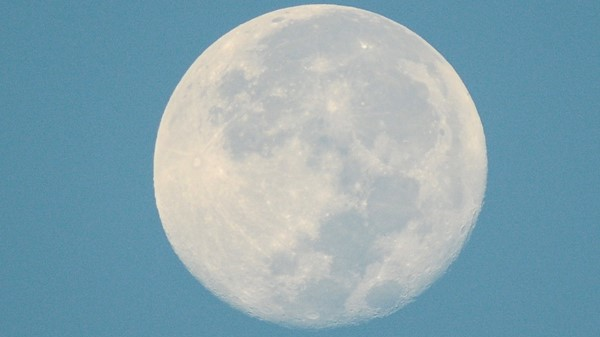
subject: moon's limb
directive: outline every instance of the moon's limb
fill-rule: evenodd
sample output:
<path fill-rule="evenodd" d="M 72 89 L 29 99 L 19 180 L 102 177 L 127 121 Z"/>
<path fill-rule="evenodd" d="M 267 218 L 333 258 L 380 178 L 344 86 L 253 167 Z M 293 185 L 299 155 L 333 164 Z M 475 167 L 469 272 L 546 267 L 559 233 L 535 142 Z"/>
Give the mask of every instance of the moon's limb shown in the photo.
<path fill-rule="evenodd" d="M 157 204 L 166 234 L 179 257 L 194 276 L 225 301 L 254 316 L 284 324 L 309 327 L 321 327 L 350 324 L 394 312 L 427 288 L 453 262 L 473 227 L 483 199 L 487 170 L 485 140 L 479 116 L 465 86 L 454 70 L 437 51 L 408 29 L 379 15 L 349 7 L 326 5 L 309 5 L 274 11 L 241 25 L 218 40 L 197 59 L 176 88 L 163 115 L 156 144 L 154 174 Z"/>

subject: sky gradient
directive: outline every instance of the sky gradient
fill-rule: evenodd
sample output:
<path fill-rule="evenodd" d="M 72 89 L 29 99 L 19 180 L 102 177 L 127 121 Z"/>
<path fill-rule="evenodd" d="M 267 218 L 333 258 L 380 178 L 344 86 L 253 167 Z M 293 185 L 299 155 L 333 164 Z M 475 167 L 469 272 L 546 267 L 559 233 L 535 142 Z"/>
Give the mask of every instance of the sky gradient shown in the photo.
<path fill-rule="evenodd" d="M 172 4 L 166 1 L 99 2 L 93 5 L 75 2 L 36 3 L 11 1 L 0 4 L 0 277 L 0 336 L 433 336 L 592 336 L 600 334 L 600 140 L 600 1 L 508 1 L 493 3 L 474 1 L 351 1 L 335 3 L 374 11 L 408 27 L 433 45 L 456 69 L 477 105 L 487 139 L 489 170 L 485 204 L 470 239 L 454 264 L 433 286 L 405 308 L 388 317 L 357 326 L 321 331 L 288 329 L 248 317 L 215 298 L 193 278 L 170 248 L 155 207 L 152 174 L 154 144 L 162 112 L 176 84 L 199 54 L 223 34 L 249 19 L 276 9 L 304 3 L 292 1 L 216 2 L 201 1 Z"/>

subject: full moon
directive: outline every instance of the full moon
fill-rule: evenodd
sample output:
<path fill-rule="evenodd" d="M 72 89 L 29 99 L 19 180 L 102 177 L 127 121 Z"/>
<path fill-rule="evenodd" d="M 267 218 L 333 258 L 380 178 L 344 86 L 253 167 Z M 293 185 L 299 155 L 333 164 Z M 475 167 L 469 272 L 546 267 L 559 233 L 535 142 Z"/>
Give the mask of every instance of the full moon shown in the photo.
<path fill-rule="evenodd" d="M 270 12 L 234 28 L 204 51 L 185 74 L 171 96 L 160 123 L 154 155 L 154 183 L 157 206 L 166 235 L 179 258 L 195 278 L 219 298 L 251 316 L 286 326 L 317 328 L 354 324 L 393 313 L 407 304 L 439 278 L 457 256 L 473 228 L 482 205 L 487 177 L 486 145 L 481 121 L 470 95 L 452 66 L 429 44 L 407 28 L 380 15 L 360 9 L 334 5 L 306 5 Z"/>

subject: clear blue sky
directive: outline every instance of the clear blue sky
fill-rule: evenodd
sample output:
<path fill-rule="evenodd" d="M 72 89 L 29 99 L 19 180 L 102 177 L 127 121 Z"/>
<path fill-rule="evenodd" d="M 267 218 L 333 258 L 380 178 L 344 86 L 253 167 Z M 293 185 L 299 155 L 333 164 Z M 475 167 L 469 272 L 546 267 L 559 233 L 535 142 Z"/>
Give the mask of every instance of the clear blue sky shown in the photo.
<path fill-rule="evenodd" d="M 263 13 L 301 3 L 293 1 L 198 1 L 194 2 L 152 1 L 46 2 L 4 1 L 0 6 L 0 337 L 53 336 L 329 336 L 600 336 L 600 1 L 580 1 L 358 1 L 336 2 L 377 12 L 412 29 L 439 50 L 455 68 L 471 92 L 483 122 L 488 144 L 489 175 L 485 206 L 469 242 L 447 273 L 415 301 L 392 316 L 353 327 L 318 332 L 283 328 L 248 317 L 216 299 L 190 275 L 172 251 L 163 231 L 153 199 L 152 164 L 155 137 L 164 107 L 181 76 L 202 51 L 230 29 Z"/>

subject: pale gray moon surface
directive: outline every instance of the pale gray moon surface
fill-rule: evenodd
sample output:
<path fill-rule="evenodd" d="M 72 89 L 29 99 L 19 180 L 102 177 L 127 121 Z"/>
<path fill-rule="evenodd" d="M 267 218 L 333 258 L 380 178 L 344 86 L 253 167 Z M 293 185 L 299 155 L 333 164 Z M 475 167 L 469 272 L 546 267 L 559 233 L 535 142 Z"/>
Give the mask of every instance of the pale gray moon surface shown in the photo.
<path fill-rule="evenodd" d="M 154 171 L 156 200 L 164 229 L 173 248 L 190 272 L 218 297 L 250 315 L 284 325 L 318 328 L 355 323 L 390 314 L 408 303 L 439 277 L 456 257 L 472 230 L 483 201 L 487 171 L 486 147 L 482 126 L 472 99 L 456 72 L 437 51 L 409 29 L 379 15 L 350 7 L 327 5 L 308 5 L 273 11 L 239 26 L 210 46 L 192 65 L 174 91 L 161 121 L 155 150 Z"/>

